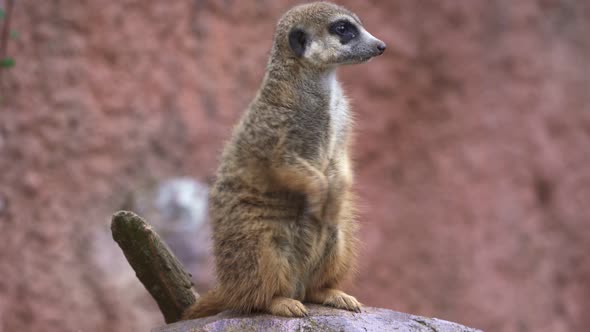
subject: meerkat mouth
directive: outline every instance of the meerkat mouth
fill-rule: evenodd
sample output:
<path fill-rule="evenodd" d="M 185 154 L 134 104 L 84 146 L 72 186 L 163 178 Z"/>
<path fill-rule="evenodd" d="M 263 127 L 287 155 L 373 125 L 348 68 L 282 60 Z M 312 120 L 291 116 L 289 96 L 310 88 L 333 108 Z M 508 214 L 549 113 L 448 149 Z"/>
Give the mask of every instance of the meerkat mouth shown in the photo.
<path fill-rule="evenodd" d="M 360 63 L 367 63 L 371 61 L 374 57 L 375 56 L 362 56 L 364 57 L 359 57 L 355 59 L 354 59 L 350 62 L 351 64 Z"/>

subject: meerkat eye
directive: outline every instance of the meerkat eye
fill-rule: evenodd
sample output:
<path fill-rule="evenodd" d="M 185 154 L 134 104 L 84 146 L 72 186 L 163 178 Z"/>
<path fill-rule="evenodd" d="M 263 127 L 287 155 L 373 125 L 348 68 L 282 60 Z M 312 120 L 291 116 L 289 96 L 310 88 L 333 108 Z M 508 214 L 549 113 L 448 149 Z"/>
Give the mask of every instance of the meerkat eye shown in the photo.
<path fill-rule="evenodd" d="M 330 33 L 339 37 L 342 44 L 346 44 L 351 40 L 357 37 L 358 33 L 358 28 L 347 20 L 340 20 L 330 25 L 329 30 Z"/>
<path fill-rule="evenodd" d="M 340 24 L 335 28 L 336 32 L 340 34 L 344 34 L 347 30 L 347 28 L 344 23 Z"/>

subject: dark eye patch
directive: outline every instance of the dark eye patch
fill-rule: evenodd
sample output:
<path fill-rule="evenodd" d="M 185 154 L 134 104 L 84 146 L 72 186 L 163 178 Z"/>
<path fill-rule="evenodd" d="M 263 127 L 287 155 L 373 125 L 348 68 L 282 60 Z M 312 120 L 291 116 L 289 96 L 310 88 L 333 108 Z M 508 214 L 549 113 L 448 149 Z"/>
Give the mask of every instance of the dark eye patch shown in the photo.
<path fill-rule="evenodd" d="M 342 44 L 346 44 L 355 38 L 359 35 L 359 31 L 357 27 L 353 24 L 347 20 L 340 20 L 331 24 L 328 29 L 330 34 L 335 35 L 339 37 Z"/>

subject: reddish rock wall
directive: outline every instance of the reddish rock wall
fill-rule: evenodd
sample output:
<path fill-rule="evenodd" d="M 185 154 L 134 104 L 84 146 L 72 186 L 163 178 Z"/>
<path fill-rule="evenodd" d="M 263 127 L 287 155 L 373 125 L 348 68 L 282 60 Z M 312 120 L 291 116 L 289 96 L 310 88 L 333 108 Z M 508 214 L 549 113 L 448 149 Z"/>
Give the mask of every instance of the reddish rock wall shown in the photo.
<path fill-rule="evenodd" d="M 587 312 L 590 307 L 590 106 L 590 2 L 569 0 L 473 1 L 398 0 L 394 1 L 342 1 L 361 16 L 370 32 L 388 42 L 388 53 L 370 63 L 342 70 L 341 77 L 355 105 L 358 132 L 356 150 L 358 190 L 362 199 L 362 237 L 365 244 L 358 278 L 352 290 L 366 304 L 451 320 L 490 331 L 580 331 L 590 324 Z M 185 175 L 207 180 L 212 176 L 223 141 L 260 84 L 275 22 L 293 1 L 151 1 L 125 0 L 114 2 L 17 1 L 13 26 L 20 36 L 9 45 L 18 67 L 2 74 L 0 85 L 0 311 L 0 329 L 8 331 L 144 331 L 163 322 L 107 233 L 110 213 L 126 204 L 130 192 L 159 179 Z"/>

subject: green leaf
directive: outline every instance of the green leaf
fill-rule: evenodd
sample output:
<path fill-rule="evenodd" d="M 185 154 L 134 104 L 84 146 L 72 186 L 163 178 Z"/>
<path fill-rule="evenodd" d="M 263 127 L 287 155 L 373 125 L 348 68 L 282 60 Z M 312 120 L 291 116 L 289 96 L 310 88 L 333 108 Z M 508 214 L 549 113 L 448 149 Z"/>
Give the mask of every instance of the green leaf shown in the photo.
<path fill-rule="evenodd" d="M 0 19 L 3 19 L 5 17 L 5 13 L 3 9 L 0 9 Z"/>
<path fill-rule="evenodd" d="M 9 68 L 14 67 L 16 63 L 14 59 L 14 58 L 7 57 L 0 60 L 0 68 Z"/>
<path fill-rule="evenodd" d="M 19 37 L 19 33 L 18 32 L 13 30 L 13 31 L 10 32 L 10 37 L 14 39 L 18 38 Z"/>

